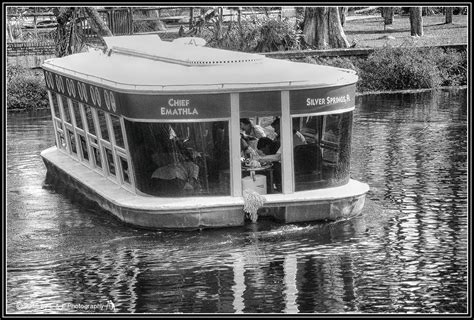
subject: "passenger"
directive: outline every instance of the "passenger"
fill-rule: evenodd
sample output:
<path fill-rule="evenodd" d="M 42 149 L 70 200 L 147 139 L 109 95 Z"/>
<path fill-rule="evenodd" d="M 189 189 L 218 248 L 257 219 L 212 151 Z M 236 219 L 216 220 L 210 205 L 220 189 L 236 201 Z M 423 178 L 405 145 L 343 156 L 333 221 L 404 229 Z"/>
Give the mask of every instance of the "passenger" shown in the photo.
<path fill-rule="evenodd" d="M 241 157 L 243 157 L 247 158 L 250 154 L 250 147 L 245 139 L 241 136 L 240 140 L 241 152 Z"/>
<path fill-rule="evenodd" d="M 263 137 L 266 137 L 264 130 L 261 126 L 253 124 L 251 120 L 247 118 L 241 118 L 240 121 L 240 129 L 241 127 L 243 137 L 248 141 L 249 140 L 259 139 Z M 253 137 L 254 139 L 251 138 Z"/>
<path fill-rule="evenodd" d="M 240 120 L 241 136 L 242 138 L 246 140 L 246 141 L 253 150 L 257 150 L 257 142 L 259 138 L 266 137 L 266 135 L 262 127 L 258 125 L 254 125 L 248 118 L 241 118 Z"/>
<path fill-rule="evenodd" d="M 271 139 L 267 137 L 263 137 L 258 140 L 257 149 L 265 155 L 261 156 L 254 157 L 261 162 L 272 162 L 273 164 L 274 175 L 274 180 L 277 190 L 281 192 L 281 149 L 280 142 Z"/>
<path fill-rule="evenodd" d="M 281 160 L 281 149 L 280 142 L 278 141 L 273 140 L 267 137 L 263 137 L 258 140 L 257 147 L 258 150 L 264 154 L 260 156 L 257 156 L 257 160 L 261 161 L 265 161 L 278 162 Z"/>
<path fill-rule="evenodd" d="M 250 146 L 246 139 L 245 140 L 242 134 L 240 139 L 241 151 L 241 157 L 248 158 L 252 158 L 257 155 L 257 154 L 256 150 Z M 255 149 L 256 147 L 256 144 L 254 144 Z M 256 143 L 256 140 L 252 140 L 255 141 Z"/>
<path fill-rule="evenodd" d="M 303 134 L 302 134 L 298 131 L 294 129 L 293 132 L 293 147 L 295 147 L 299 145 L 306 144 L 306 140 Z M 281 144 L 280 135 L 281 130 L 280 123 L 280 119 L 278 116 L 271 124 L 277 135 L 276 139 L 275 140 L 280 142 Z"/>

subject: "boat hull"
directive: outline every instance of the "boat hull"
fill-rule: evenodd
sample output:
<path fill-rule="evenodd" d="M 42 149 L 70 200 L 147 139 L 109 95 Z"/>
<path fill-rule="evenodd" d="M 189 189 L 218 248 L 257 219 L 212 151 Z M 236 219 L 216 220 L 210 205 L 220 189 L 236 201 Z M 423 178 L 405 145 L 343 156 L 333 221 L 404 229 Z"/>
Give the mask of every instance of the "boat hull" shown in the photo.
<path fill-rule="evenodd" d="M 221 196 L 209 197 L 163 198 L 134 194 L 86 166 L 77 159 L 73 159 L 55 147 L 44 150 L 41 154 L 47 170 L 47 178 L 59 181 L 76 190 L 89 199 L 124 222 L 137 227 L 149 229 L 198 229 L 242 226 L 248 221 L 243 210 L 244 202 L 242 197 Z M 359 215 L 364 205 L 366 193 L 369 189 L 368 185 L 351 179 L 347 185 L 331 188 L 286 194 L 278 194 L 264 195 L 266 202 L 257 214 L 263 217 L 271 217 L 280 222 L 285 223 L 347 219 Z"/>

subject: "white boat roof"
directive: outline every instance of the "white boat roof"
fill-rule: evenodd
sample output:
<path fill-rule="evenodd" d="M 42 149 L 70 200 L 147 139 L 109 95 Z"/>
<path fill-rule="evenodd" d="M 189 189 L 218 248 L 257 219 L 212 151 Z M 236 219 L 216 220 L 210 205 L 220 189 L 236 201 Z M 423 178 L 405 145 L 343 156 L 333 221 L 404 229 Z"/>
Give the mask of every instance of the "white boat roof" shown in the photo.
<path fill-rule="evenodd" d="M 120 91 L 137 91 L 141 92 L 152 91 L 174 92 L 179 91 L 207 91 L 218 92 L 284 90 L 338 86 L 355 83 L 358 78 L 354 71 L 332 67 L 274 59 L 260 55 L 205 47 L 187 44 L 162 41 L 157 34 L 128 36 L 105 37 L 107 51 L 95 50 L 47 60 L 43 65 L 44 69 L 60 73 L 76 79 L 96 83 Z"/>

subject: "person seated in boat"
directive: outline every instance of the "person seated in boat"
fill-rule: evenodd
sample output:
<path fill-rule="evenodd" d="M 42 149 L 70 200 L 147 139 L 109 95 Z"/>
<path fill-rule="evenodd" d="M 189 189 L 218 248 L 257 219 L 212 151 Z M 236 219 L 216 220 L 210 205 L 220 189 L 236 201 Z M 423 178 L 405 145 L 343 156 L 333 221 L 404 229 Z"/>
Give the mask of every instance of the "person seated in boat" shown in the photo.
<path fill-rule="evenodd" d="M 267 137 L 263 137 L 259 139 L 257 145 L 257 149 L 264 155 L 258 155 L 256 158 L 257 160 L 265 162 L 277 162 L 281 161 L 281 149 L 280 142 L 275 140 L 273 140 Z"/>
<path fill-rule="evenodd" d="M 240 121 L 241 137 L 246 140 L 253 149 L 256 149 L 256 145 L 258 140 L 259 139 L 266 136 L 264 129 L 260 126 L 255 124 L 248 118 L 241 118 Z"/>
<path fill-rule="evenodd" d="M 302 134 L 297 130 L 293 129 L 293 147 L 295 147 L 299 145 L 306 144 L 306 140 L 303 134 Z M 280 142 L 281 144 L 280 137 L 281 128 L 280 123 L 280 119 L 278 116 L 270 125 L 274 130 L 277 135 L 275 139 L 275 140 Z"/>
<path fill-rule="evenodd" d="M 258 154 L 256 150 L 250 146 L 250 145 L 247 141 L 243 136 L 242 133 L 240 138 L 241 152 L 241 157 L 246 158 L 252 158 Z"/>
<path fill-rule="evenodd" d="M 277 190 L 281 190 L 281 149 L 280 142 L 271 139 L 267 137 L 263 137 L 258 140 L 257 147 L 258 151 L 259 151 L 264 155 L 258 155 L 253 158 L 263 163 L 266 162 L 272 162 L 273 166 L 274 174 L 274 180 Z"/>
<path fill-rule="evenodd" d="M 246 140 L 241 135 L 240 139 L 241 153 L 241 157 L 245 157 L 246 158 L 250 156 L 250 147 Z"/>

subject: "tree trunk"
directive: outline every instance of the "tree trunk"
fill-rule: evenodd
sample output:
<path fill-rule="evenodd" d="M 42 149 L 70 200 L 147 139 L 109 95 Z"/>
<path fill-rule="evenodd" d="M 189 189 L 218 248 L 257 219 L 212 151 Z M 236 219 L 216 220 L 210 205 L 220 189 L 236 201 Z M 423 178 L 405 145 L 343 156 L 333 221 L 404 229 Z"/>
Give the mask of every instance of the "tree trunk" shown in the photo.
<path fill-rule="evenodd" d="M 304 28 L 303 31 L 307 44 L 315 47 L 319 49 L 328 48 L 328 36 L 327 7 L 307 7 L 305 10 Z"/>
<path fill-rule="evenodd" d="M 194 14 L 194 8 L 192 7 L 190 7 L 190 14 L 189 25 L 189 29 L 192 29 L 193 28 Z"/>
<path fill-rule="evenodd" d="M 307 44 L 319 49 L 336 48 L 342 48 L 349 47 L 349 44 L 342 28 L 339 11 L 337 7 L 306 7 L 303 31 Z"/>
<path fill-rule="evenodd" d="M 222 38 L 222 21 L 223 7 L 218 7 L 218 19 L 216 23 L 216 39 L 219 40 Z"/>
<path fill-rule="evenodd" d="M 339 7 L 340 18 L 341 22 L 341 26 L 344 27 L 346 18 L 346 15 L 348 7 Z"/>
<path fill-rule="evenodd" d="M 93 23 L 95 25 L 97 34 L 101 37 L 108 36 L 113 36 L 112 32 L 110 30 L 103 20 L 102 19 L 96 9 L 92 7 L 84 7 L 85 11 Z"/>
<path fill-rule="evenodd" d="M 411 35 L 414 36 L 423 36 L 423 26 L 422 11 L 422 7 L 410 7 L 410 17 Z"/>
<path fill-rule="evenodd" d="M 328 28 L 328 32 L 329 46 L 332 48 L 349 48 L 349 43 L 346 37 L 343 29 L 341 23 L 340 18 L 339 11 L 337 7 L 329 7 L 328 24 L 329 22 Z"/>
<path fill-rule="evenodd" d="M 54 8 L 53 13 L 56 17 L 57 24 L 55 43 L 55 53 L 57 57 L 62 57 L 67 55 L 69 50 L 68 51 L 69 45 L 69 32 L 67 24 L 70 20 L 74 11 L 74 7 L 62 7 L 58 8 Z"/>
<path fill-rule="evenodd" d="M 81 9 L 83 10 L 90 19 L 91 23 L 90 24 L 91 29 L 100 37 L 107 36 L 112 36 L 113 34 L 104 22 L 95 8 L 87 7 L 80 8 L 76 7 L 61 7 L 59 8 L 54 8 L 53 13 L 56 17 L 58 23 L 57 27 L 56 42 L 56 56 L 60 57 L 79 52 L 83 47 L 85 43 L 82 33 L 82 29 L 79 24 L 78 15 Z"/>
<path fill-rule="evenodd" d="M 387 25 L 392 25 L 393 23 L 393 18 L 394 14 L 393 7 L 384 7 L 382 10 L 382 15 L 384 19 L 384 24 Z"/>
<path fill-rule="evenodd" d="M 242 50 L 244 47 L 244 35 L 242 27 L 241 19 L 241 15 L 242 7 L 238 7 L 237 9 L 238 19 L 238 26 L 239 30 L 240 40 L 239 48 Z"/>
<path fill-rule="evenodd" d="M 453 7 L 446 7 L 445 10 L 445 20 L 446 18 L 445 23 L 447 24 L 451 24 L 452 22 L 453 11 Z"/>

